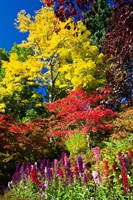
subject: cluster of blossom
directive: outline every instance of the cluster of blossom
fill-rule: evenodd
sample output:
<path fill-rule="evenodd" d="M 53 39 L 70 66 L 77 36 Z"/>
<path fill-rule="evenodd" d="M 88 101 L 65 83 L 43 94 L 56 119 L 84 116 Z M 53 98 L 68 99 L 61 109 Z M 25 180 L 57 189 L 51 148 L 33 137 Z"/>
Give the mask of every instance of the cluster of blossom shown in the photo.
<path fill-rule="evenodd" d="M 70 160 L 64 152 L 62 153 L 61 160 L 54 159 L 53 163 L 50 163 L 50 160 L 48 159 L 43 160 L 40 164 L 34 163 L 36 164 L 23 163 L 23 165 L 17 164 L 16 167 L 16 171 L 12 177 L 12 181 L 8 183 L 8 188 L 11 189 L 13 185 L 19 182 L 21 182 L 28 179 L 32 180 L 40 192 L 41 191 L 47 191 L 52 182 L 52 181 L 56 182 L 56 188 L 60 187 L 60 183 L 64 185 L 65 186 L 70 185 L 74 185 L 75 183 L 79 183 L 85 185 L 89 188 L 89 183 L 93 183 L 95 185 L 95 189 L 99 187 L 100 183 L 103 183 L 103 178 L 105 181 L 104 176 L 109 184 L 110 183 L 109 178 L 110 180 L 110 172 L 114 174 L 114 177 L 116 177 L 118 181 L 118 185 L 121 181 L 122 182 L 124 191 L 126 193 L 130 192 L 131 187 L 130 187 L 128 175 L 130 175 L 131 171 L 131 167 L 133 163 L 133 150 L 131 149 L 123 155 L 123 153 L 119 151 L 118 154 L 119 165 L 117 162 L 117 165 L 113 163 L 109 166 L 109 161 L 107 160 L 100 161 L 100 148 L 98 147 L 94 147 L 96 148 L 93 148 L 94 157 L 96 161 L 96 166 L 98 166 L 97 170 L 90 172 L 88 169 L 81 156 L 78 157 L 76 161 L 74 160 L 70 161 Z M 103 163 L 103 167 L 101 170 L 100 165 L 102 163 Z M 120 180 L 120 174 L 122 178 Z"/>
<path fill-rule="evenodd" d="M 76 182 L 78 182 L 88 184 L 88 183 L 90 179 L 90 173 L 87 169 L 85 163 L 83 163 L 83 160 L 81 156 L 78 157 L 77 161 L 74 161 L 74 163 L 70 162 L 71 161 L 67 158 L 66 153 L 63 152 L 61 161 L 58 161 L 56 158 L 51 165 L 49 159 L 43 160 L 38 166 L 36 162 L 35 164 L 24 163 L 21 167 L 18 163 L 16 166 L 16 171 L 13 175 L 12 177 L 12 181 L 8 184 L 11 188 L 11 183 L 15 184 L 21 180 L 24 179 L 24 180 L 30 178 L 35 184 L 38 188 L 47 189 L 51 181 L 55 180 L 58 182 L 62 181 L 63 184 L 73 184 Z"/>

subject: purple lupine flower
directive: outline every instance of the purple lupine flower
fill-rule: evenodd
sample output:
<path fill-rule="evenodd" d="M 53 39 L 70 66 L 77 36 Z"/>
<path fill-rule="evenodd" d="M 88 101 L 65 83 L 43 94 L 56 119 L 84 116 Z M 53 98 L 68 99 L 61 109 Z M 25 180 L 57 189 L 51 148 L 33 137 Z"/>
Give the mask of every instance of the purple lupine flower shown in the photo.
<path fill-rule="evenodd" d="M 12 183 L 15 184 L 20 180 L 21 176 L 20 177 L 18 173 L 14 173 L 12 177 Z"/>
<path fill-rule="evenodd" d="M 29 173 L 30 175 L 31 168 L 31 164 L 29 164 L 27 163 L 24 170 L 24 175 L 23 173 L 24 178 L 26 178 L 27 180 Z"/>
<path fill-rule="evenodd" d="M 22 169 L 24 173 L 24 171 L 27 163 L 25 160 L 22 165 Z"/>
<path fill-rule="evenodd" d="M 22 176 L 23 176 L 25 170 L 26 162 L 24 162 L 21 166 L 19 170 L 19 175 Z"/>
<path fill-rule="evenodd" d="M 84 172 L 83 164 L 82 157 L 80 155 L 78 158 L 78 162 L 79 172 L 82 173 Z"/>
<path fill-rule="evenodd" d="M 67 177 L 71 177 L 72 173 L 71 169 L 71 165 L 70 161 L 67 161 L 66 166 L 66 175 Z"/>
<path fill-rule="evenodd" d="M 39 167 L 41 171 L 43 171 L 46 165 L 46 160 L 45 159 L 40 163 L 40 167 Z"/>
<path fill-rule="evenodd" d="M 98 172 L 94 171 L 92 171 L 92 175 L 95 183 L 97 187 L 99 185 L 100 181 L 100 174 Z"/>
<path fill-rule="evenodd" d="M 48 181 L 50 181 L 53 175 L 52 173 L 52 169 L 50 167 L 46 167 L 46 177 Z"/>
<path fill-rule="evenodd" d="M 43 177 L 44 175 L 44 171 L 46 164 L 46 160 L 44 159 L 40 164 L 39 168 L 42 175 Z"/>
<path fill-rule="evenodd" d="M 46 161 L 46 167 L 50 167 L 50 160 L 48 158 Z"/>
<path fill-rule="evenodd" d="M 121 168 L 123 169 L 121 170 L 125 170 L 127 173 L 127 169 L 125 161 L 125 156 L 124 158 L 122 154 L 119 150 L 118 155 L 119 159 Z"/>
<path fill-rule="evenodd" d="M 17 163 L 15 167 L 16 172 L 19 171 L 20 165 L 20 163 Z"/>
<path fill-rule="evenodd" d="M 67 160 L 67 156 L 65 152 L 62 152 L 61 158 L 62 162 L 62 165 L 66 166 Z"/>
<path fill-rule="evenodd" d="M 89 173 L 85 173 L 84 176 L 84 182 L 87 186 L 88 184 L 89 179 L 90 181 L 90 174 Z"/>

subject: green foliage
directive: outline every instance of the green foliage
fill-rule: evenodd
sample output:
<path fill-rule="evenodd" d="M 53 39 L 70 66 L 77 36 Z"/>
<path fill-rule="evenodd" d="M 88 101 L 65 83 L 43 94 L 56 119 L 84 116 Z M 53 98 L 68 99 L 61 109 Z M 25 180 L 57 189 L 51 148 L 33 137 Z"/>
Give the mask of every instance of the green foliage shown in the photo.
<path fill-rule="evenodd" d="M 3 77 L 4 77 L 5 72 L 3 68 L 2 67 L 2 61 L 8 61 L 9 60 L 9 56 L 8 52 L 7 52 L 4 50 L 0 48 L 0 82 L 1 82 Z"/>
<path fill-rule="evenodd" d="M 110 163 L 118 163 L 118 159 L 116 155 L 117 155 L 118 151 L 124 152 L 128 152 L 128 150 L 132 148 L 133 144 L 133 136 L 127 138 L 125 138 L 120 141 L 114 141 L 104 142 L 104 148 L 101 152 L 101 158 L 104 159 L 108 159 Z"/>
<path fill-rule="evenodd" d="M 24 180 L 24 178 L 21 182 L 15 185 L 11 186 L 13 188 L 8 192 L 6 192 L 2 199 L 5 200 L 9 199 L 10 200 L 40 200 L 41 198 L 41 196 L 38 191 L 35 185 L 32 181 L 31 179 Z"/>
<path fill-rule="evenodd" d="M 19 47 L 18 44 L 15 43 L 10 52 L 10 54 L 15 53 L 18 55 L 18 60 L 23 62 L 27 60 L 29 55 L 33 55 L 34 54 L 32 49 L 31 48 Z"/>
<path fill-rule="evenodd" d="M 78 132 L 71 133 L 67 136 L 66 137 L 65 143 L 68 151 L 69 151 L 71 156 L 74 155 L 78 155 L 84 153 L 85 153 L 85 152 L 87 149 L 87 135 L 84 133 L 80 131 L 76 131 Z"/>
<path fill-rule="evenodd" d="M 9 59 L 9 53 L 5 50 L 1 48 L 0 49 L 0 64 L 1 66 L 1 61 L 8 61 Z"/>
<path fill-rule="evenodd" d="M 23 89 L 23 91 L 19 92 L 19 94 L 16 93 L 11 96 L 6 96 L 2 98 L 1 96 L 0 101 L 0 108 L 3 104 L 4 109 L 4 113 L 11 115 L 17 119 L 17 120 L 24 121 L 28 121 L 31 119 L 32 121 L 35 117 L 40 116 L 41 116 L 41 113 L 43 117 L 46 113 L 46 110 L 44 106 L 43 105 L 43 101 L 41 96 L 31 88 L 27 88 L 26 85 Z"/>
<path fill-rule="evenodd" d="M 38 116 L 37 115 L 36 109 L 35 111 L 32 107 L 32 109 L 27 110 L 25 115 L 26 116 L 22 118 L 22 122 L 34 121 L 32 120 L 34 119 Z"/>
<path fill-rule="evenodd" d="M 105 186 L 101 185 L 96 190 L 92 187 L 94 186 L 90 184 L 88 188 L 87 187 L 80 184 L 75 183 L 74 185 L 70 185 L 65 187 L 60 185 L 60 187 L 58 188 L 56 188 L 55 184 L 51 184 L 50 188 L 48 189 L 46 195 L 45 193 L 42 195 L 38 194 L 32 183 L 30 181 L 26 181 L 30 183 L 28 184 L 27 182 L 24 186 L 24 184 L 15 186 L 12 190 L 5 194 L 5 196 L 1 199 L 4 200 L 8 200 L 6 199 L 15 200 L 26 200 L 24 199 L 31 200 L 39 200 L 45 198 L 45 200 L 52 200 L 50 199 L 57 200 L 81 200 L 93 199 L 98 200 L 119 200 L 117 199 L 126 200 L 132 200 L 132 197 L 133 193 L 131 192 L 130 194 L 126 195 L 122 192 L 119 186 L 114 186 L 116 187 L 111 188 L 111 185 L 109 188 Z"/>
<path fill-rule="evenodd" d="M 120 140 L 116 141 L 112 141 L 106 142 L 104 140 L 104 144 L 106 144 L 106 149 L 105 147 L 103 151 L 106 152 L 107 150 L 108 154 L 110 152 L 108 152 L 109 150 L 112 155 L 115 154 L 116 154 L 116 152 L 120 150 L 120 151 L 124 151 L 124 152 L 128 150 L 128 149 L 133 147 L 132 146 L 133 134 L 132 136 L 125 138 L 119 141 Z"/>
<path fill-rule="evenodd" d="M 87 13 L 88 17 L 85 21 L 87 27 L 90 31 L 92 35 L 91 36 L 91 40 L 92 44 L 97 46 L 101 50 L 103 50 L 102 44 L 101 43 L 104 39 L 109 27 L 108 25 L 108 21 L 112 14 L 111 10 L 110 5 L 109 5 L 107 0 L 99 0 L 94 3 L 92 9 Z"/>
<path fill-rule="evenodd" d="M 71 185 L 64 187 L 64 186 L 60 184 L 60 187 L 58 188 L 57 189 L 56 185 L 52 185 L 51 183 L 51 185 L 47 192 L 47 196 L 46 198 L 47 200 L 56 199 L 60 200 L 64 199 L 69 200 L 82 200 L 80 199 L 84 200 L 89 199 L 92 195 L 91 191 L 90 191 L 85 187 L 87 186 L 84 186 L 78 183 L 73 184 L 75 185 Z M 54 194 L 53 192 L 54 190 Z"/>

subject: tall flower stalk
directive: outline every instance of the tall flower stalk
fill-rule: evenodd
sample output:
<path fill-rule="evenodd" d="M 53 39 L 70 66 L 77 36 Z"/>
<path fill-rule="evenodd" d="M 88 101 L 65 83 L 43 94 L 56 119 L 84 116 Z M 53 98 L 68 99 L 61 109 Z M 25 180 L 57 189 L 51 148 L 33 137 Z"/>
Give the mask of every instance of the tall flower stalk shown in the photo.
<path fill-rule="evenodd" d="M 120 165 L 122 172 L 122 181 L 124 189 L 124 192 L 127 193 L 128 193 L 130 188 L 128 178 L 128 173 L 125 161 L 125 156 L 124 158 L 122 154 L 119 150 L 118 154 L 118 158 L 119 158 Z"/>

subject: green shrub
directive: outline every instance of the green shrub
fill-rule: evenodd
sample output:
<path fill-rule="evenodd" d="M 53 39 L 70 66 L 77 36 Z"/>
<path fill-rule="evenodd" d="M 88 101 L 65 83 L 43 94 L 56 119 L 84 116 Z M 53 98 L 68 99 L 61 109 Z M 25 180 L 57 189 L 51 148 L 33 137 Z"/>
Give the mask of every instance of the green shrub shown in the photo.
<path fill-rule="evenodd" d="M 70 155 L 77 155 L 83 153 L 87 150 L 87 146 L 88 142 L 87 143 L 87 138 L 86 134 L 80 131 L 77 131 L 77 132 L 69 134 L 69 136 L 67 136 L 66 143 L 67 150 L 70 152 Z"/>

